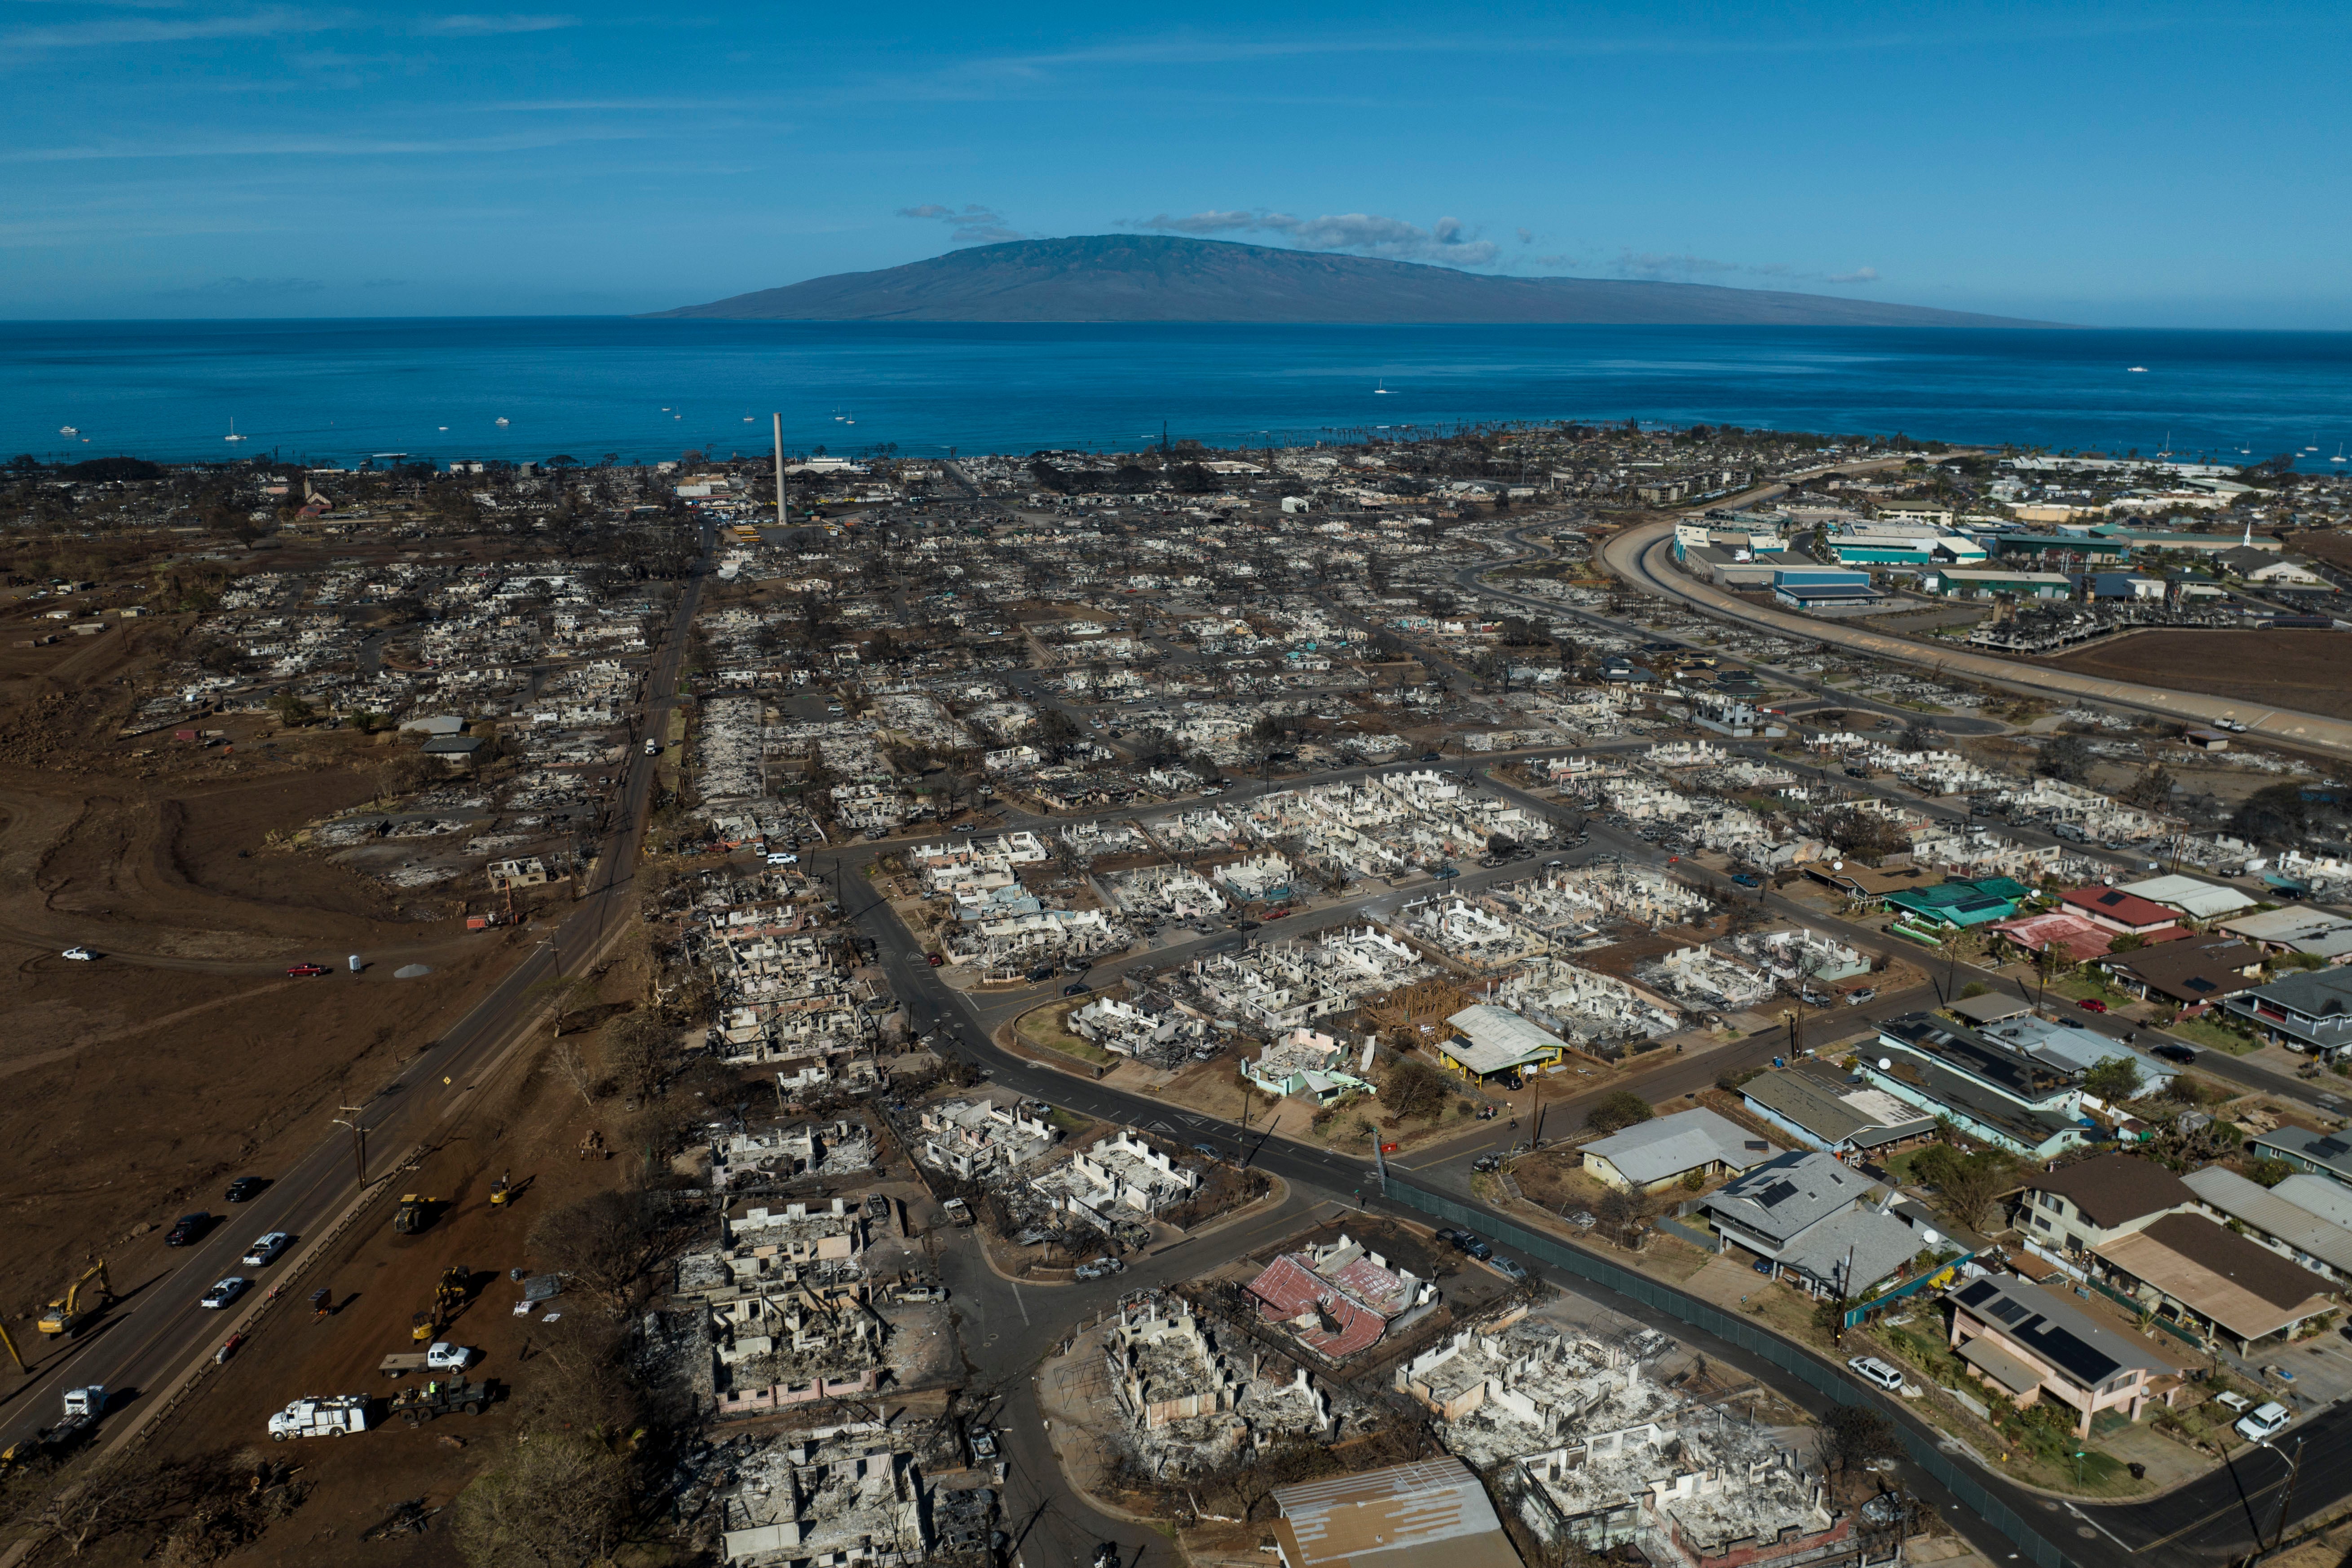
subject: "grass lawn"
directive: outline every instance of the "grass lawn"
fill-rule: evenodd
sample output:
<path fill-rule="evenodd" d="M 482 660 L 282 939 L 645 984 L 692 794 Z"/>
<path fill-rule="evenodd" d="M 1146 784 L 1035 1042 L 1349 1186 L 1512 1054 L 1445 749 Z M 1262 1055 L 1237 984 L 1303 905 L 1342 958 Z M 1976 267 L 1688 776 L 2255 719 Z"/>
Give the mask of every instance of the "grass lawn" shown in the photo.
<path fill-rule="evenodd" d="M 1025 1014 L 1016 1022 L 1015 1034 L 1020 1040 L 1034 1047 L 1055 1051 L 1091 1065 L 1108 1065 L 1118 1058 L 1069 1032 L 1066 1025 L 1068 1015 L 1090 997 L 1054 1002 Z"/>
<path fill-rule="evenodd" d="M 2259 1042 L 2248 1036 L 2225 1027 L 2205 1017 L 2180 1020 L 2169 1027 L 2168 1032 L 2193 1044 L 2220 1050 L 2234 1056 L 2249 1054 L 2259 1047 Z"/>

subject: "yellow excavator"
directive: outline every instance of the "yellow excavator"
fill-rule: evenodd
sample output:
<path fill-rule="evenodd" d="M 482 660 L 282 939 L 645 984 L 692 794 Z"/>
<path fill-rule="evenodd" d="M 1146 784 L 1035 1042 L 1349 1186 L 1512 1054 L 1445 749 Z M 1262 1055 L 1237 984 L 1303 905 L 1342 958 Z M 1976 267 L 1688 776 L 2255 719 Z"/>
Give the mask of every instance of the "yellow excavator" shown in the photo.
<path fill-rule="evenodd" d="M 43 1335 L 59 1335 L 75 1333 L 113 1299 L 105 1264 L 101 1258 L 72 1283 L 64 1296 L 50 1302 L 37 1321 L 37 1327 Z M 95 1280 L 94 1300 L 84 1296 Z"/>
<path fill-rule="evenodd" d="M 467 1266 L 454 1266 L 446 1269 L 436 1283 L 434 1306 L 430 1310 L 415 1312 L 412 1319 L 412 1340 L 418 1343 L 429 1342 L 448 1325 L 465 1303 L 471 1273 Z"/>
<path fill-rule="evenodd" d="M 512 1188 L 509 1173 L 503 1173 L 491 1184 L 488 1201 L 492 1206 L 504 1207 L 511 1202 Z"/>

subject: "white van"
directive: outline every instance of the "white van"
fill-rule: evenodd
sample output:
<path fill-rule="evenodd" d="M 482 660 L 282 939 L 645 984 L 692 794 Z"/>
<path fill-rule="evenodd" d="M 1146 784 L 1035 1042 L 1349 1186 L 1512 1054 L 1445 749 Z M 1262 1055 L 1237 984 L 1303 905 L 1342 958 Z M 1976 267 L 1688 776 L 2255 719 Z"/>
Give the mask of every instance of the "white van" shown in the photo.
<path fill-rule="evenodd" d="M 1901 1393 L 1905 1379 L 1897 1370 L 1877 1358 L 1865 1356 L 1850 1359 L 1846 1365 L 1866 1382 L 1888 1393 Z"/>

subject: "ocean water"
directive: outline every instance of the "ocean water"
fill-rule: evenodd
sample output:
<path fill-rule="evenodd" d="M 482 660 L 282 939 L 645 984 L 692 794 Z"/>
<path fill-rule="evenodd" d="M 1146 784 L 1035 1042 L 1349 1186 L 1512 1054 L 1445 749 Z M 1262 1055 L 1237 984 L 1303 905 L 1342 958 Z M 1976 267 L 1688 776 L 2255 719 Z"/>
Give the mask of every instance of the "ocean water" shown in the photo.
<path fill-rule="evenodd" d="M 2244 462 L 2294 452 L 2307 470 L 2345 472 L 2330 460 L 2352 437 L 2352 333 L 1551 326 L 1431 327 L 794 323 L 521 317 L 517 319 L 0 323 L 0 452 L 57 459 L 123 453 L 173 460 L 272 452 L 324 464 L 396 451 L 415 458 L 656 458 L 766 447 L 779 411 L 790 449 L 918 455 L 1065 447 L 1133 449 L 1168 436 L 1221 446 L 1301 445 L 1416 426 L 1552 419 L 1722 423 L 1823 434 L 1885 435 Z"/>

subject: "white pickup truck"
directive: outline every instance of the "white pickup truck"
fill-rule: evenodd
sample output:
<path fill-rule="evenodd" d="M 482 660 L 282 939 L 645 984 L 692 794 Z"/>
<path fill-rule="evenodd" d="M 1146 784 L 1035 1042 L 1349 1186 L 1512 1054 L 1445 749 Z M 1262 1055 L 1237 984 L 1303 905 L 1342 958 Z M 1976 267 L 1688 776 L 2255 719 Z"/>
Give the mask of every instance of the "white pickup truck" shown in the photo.
<path fill-rule="evenodd" d="M 369 1396 L 357 1394 L 299 1398 L 268 1418 L 268 1431 L 272 1440 L 282 1441 L 296 1437 L 341 1436 L 348 1432 L 362 1432 L 368 1428 Z"/>

